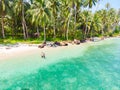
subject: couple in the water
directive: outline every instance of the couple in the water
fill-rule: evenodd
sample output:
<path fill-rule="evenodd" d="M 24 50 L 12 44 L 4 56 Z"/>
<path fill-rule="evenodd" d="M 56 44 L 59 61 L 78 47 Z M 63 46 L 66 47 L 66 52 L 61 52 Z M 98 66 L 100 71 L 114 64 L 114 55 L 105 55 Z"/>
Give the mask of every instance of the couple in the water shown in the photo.
<path fill-rule="evenodd" d="M 43 59 L 47 58 L 45 57 L 45 53 L 43 52 L 41 52 L 41 58 L 45 58 Z"/>

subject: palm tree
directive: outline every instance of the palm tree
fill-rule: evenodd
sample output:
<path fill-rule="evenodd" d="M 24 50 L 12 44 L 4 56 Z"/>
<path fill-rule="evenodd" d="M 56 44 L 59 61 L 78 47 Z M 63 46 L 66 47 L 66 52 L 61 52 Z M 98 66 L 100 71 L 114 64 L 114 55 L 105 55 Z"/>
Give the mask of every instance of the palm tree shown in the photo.
<path fill-rule="evenodd" d="M 93 5 L 96 5 L 97 2 L 100 0 L 85 0 L 83 5 L 84 7 L 88 7 L 88 12 L 90 8 L 92 8 Z M 87 24 L 86 23 L 85 32 L 87 32 Z M 86 19 L 86 22 L 88 22 L 88 18 Z M 85 34 L 84 36 L 86 36 Z M 85 37 L 84 38 L 85 39 Z M 85 33 L 86 34 L 86 33 Z"/>
<path fill-rule="evenodd" d="M 84 0 L 84 6 L 87 7 L 92 8 L 93 5 L 96 5 L 97 2 L 101 0 Z"/>
<path fill-rule="evenodd" d="M 1 19 L 2 31 L 2 37 L 5 38 L 4 23 L 4 19 L 5 15 L 6 14 L 8 9 L 9 9 L 9 1 L 5 0 L 0 0 L 0 11 Z"/>
<path fill-rule="evenodd" d="M 91 24 L 92 18 L 93 17 L 91 12 L 89 11 L 84 11 L 80 14 L 80 18 L 79 21 L 81 22 L 80 25 L 83 30 L 82 29 L 83 38 L 84 40 L 87 36 L 87 33 L 89 33 Z"/>
<path fill-rule="evenodd" d="M 50 0 L 51 4 L 50 6 L 52 13 L 53 17 L 52 18 L 53 23 L 54 23 L 53 27 L 54 31 L 54 38 L 56 38 L 56 25 L 57 21 L 58 13 L 60 10 L 59 11 L 60 5 L 60 4 L 59 0 Z"/>
<path fill-rule="evenodd" d="M 69 4 L 69 5 L 71 8 L 73 12 L 74 18 L 74 32 L 76 28 L 77 15 L 79 12 L 80 14 L 80 8 L 83 4 L 83 0 L 71 0 Z M 69 1 L 70 0 L 68 0 L 68 1 Z"/>
<path fill-rule="evenodd" d="M 49 9 L 50 5 L 50 1 L 49 3 L 48 0 L 35 0 L 33 3 L 33 5 L 30 11 L 29 11 L 32 15 L 32 22 L 34 22 L 38 25 L 41 25 L 43 27 L 44 33 L 44 41 L 46 41 L 46 27 L 50 19 L 51 15 L 50 8 Z"/>
<path fill-rule="evenodd" d="M 23 33 L 24 39 L 26 39 L 30 36 L 28 36 L 28 31 L 25 18 L 25 8 L 26 8 L 28 4 L 29 3 L 22 0 L 18 0 L 20 1 L 16 0 L 14 1 L 15 3 L 15 9 L 17 16 L 20 15 L 21 15 L 20 19 L 21 18 L 22 27 L 23 29 Z M 30 0 L 31 2 L 33 1 L 31 0 Z"/>
<path fill-rule="evenodd" d="M 101 32 L 102 28 L 102 19 L 100 15 L 99 16 L 99 12 L 96 12 L 94 15 L 93 19 L 91 23 L 91 29 L 90 36 L 92 39 L 93 34 L 99 34 L 100 35 L 102 31 Z M 93 31 L 94 31 L 94 32 L 93 33 Z"/>

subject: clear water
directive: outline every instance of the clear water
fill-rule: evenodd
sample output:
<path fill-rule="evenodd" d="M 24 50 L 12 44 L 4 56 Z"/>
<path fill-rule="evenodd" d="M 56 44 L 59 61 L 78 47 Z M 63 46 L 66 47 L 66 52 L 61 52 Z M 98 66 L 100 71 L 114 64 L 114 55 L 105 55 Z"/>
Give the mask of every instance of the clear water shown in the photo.
<path fill-rule="evenodd" d="M 48 53 L 47 57 L 46 59 L 41 61 L 38 53 L 32 53 L 31 55 L 2 61 L 0 63 L 0 90 L 120 90 L 120 39 L 116 38 L 114 39 L 97 42 L 81 48 L 81 47 L 74 48 L 70 49 L 71 48 L 62 49 L 61 51 L 57 52 Z"/>

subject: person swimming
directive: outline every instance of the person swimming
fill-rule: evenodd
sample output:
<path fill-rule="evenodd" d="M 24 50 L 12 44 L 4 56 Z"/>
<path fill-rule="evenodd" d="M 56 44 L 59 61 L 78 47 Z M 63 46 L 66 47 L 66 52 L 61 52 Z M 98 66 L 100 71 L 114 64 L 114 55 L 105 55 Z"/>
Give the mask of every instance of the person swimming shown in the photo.
<path fill-rule="evenodd" d="M 43 52 L 41 52 L 41 58 L 45 58 L 45 53 Z"/>

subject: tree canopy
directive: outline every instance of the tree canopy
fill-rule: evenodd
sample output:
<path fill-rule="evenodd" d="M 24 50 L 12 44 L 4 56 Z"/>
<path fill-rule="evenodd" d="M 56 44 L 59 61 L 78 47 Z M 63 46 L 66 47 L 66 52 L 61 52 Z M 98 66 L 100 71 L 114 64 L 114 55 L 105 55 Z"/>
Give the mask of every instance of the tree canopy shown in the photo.
<path fill-rule="evenodd" d="M 92 8 L 93 5 L 97 5 L 99 1 L 100 0 L 31 0 L 27 3 L 26 0 L 0 0 L 0 23 L 1 21 L 0 28 L 0 39 L 11 38 L 15 39 L 19 38 L 24 39 L 24 40 L 32 38 L 32 39 L 37 38 L 44 41 L 49 40 L 57 40 L 55 39 L 64 40 L 72 40 L 76 38 L 81 40 L 97 36 L 111 36 L 116 33 L 120 33 L 120 24 L 119 26 L 120 20 L 120 10 L 118 11 L 113 8 L 111 8 L 109 3 L 105 4 L 105 9 L 99 10 L 98 11 L 96 7 L 96 11 L 94 14 L 89 8 Z M 87 7 L 88 9 L 83 9 Z"/>

